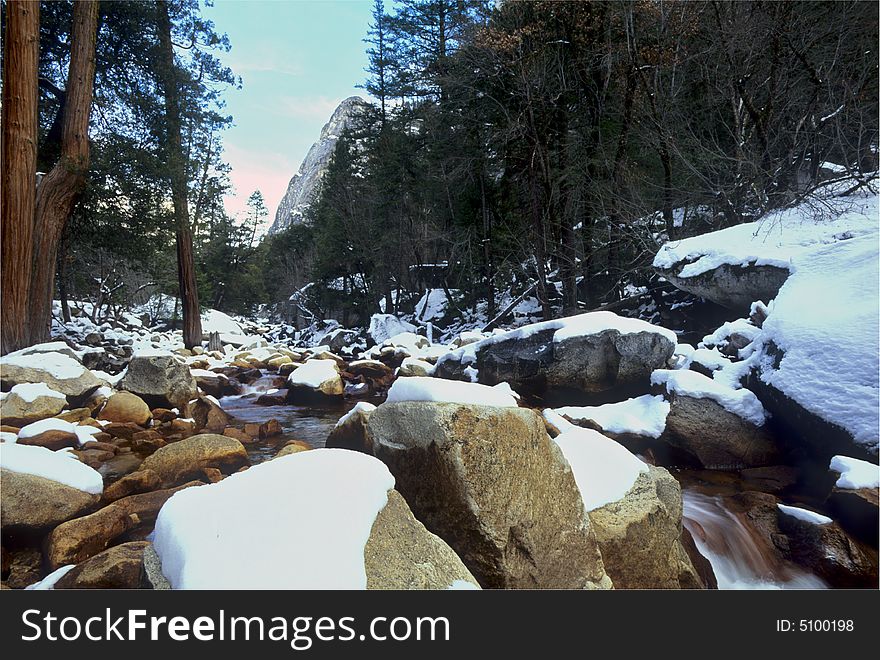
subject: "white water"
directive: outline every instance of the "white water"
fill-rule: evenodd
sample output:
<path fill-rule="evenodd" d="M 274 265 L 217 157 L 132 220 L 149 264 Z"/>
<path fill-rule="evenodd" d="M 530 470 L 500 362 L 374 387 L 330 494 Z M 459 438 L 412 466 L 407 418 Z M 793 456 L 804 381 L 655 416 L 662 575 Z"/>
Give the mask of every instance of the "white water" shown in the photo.
<path fill-rule="evenodd" d="M 683 493 L 683 524 L 692 535 L 699 552 L 708 559 L 715 573 L 719 589 L 828 589 L 824 581 L 800 568 L 782 560 L 756 539 L 739 518 L 724 507 L 720 497 L 707 495 L 685 489 Z"/>

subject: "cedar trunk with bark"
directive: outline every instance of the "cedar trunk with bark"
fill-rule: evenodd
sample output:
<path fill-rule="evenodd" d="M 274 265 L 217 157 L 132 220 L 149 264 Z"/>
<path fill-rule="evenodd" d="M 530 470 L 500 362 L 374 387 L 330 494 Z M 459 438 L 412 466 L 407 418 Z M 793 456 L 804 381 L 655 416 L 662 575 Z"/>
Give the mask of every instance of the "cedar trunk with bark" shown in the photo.
<path fill-rule="evenodd" d="M 189 218 L 186 175 L 181 134 L 180 101 L 171 34 L 171 21 L 166 0 L 157 0 L 157 22 L 161 60 L 159 68 L 159 76 L 164 95 L 166 114 L 167 163 L 171 184 L 176 229 L 179 293 L 182 305 L 184 345 L 188 348 L 201 344 L 202 335 L 194 259 L 193 241 Z"/>
<path fill-rule="evenodd" d="M 2 349 L 3 354 L 28 345 L 28 300 L 31 275 L 37 141 L 39 30 L 39 3 L 19 0 L 9 0 L 7 5 L 4 50 L 2 105 L 2 203 L 0 209 L 0 297 L 2 304 Z"/>
<path fill-rule="evenodd" d="M 71 56 L 62 129 L 61 156 L 48 174 L 44 176 L 37 190 L 34 230 L 33 269 L 30 286 L 30 344 L 49 341 L 53 295 L 59 243 L 66 224 L 85 184 L 89 165 L 89 149 L 88 130 L 95 75 L 95 51 L 98 9 L 98 0 L 83 0 L 74 4 L 71 44 Z"/>

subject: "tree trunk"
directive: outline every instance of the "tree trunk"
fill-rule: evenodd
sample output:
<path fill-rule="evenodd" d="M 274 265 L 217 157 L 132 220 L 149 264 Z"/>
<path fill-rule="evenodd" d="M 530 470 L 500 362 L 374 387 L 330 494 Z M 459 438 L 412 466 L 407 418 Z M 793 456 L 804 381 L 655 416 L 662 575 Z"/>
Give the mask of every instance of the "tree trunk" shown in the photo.
<path fill-rule="evenodd" d="M 71 55 L 62 132 L 62 149 L 60 159 L 42 180 L 37 191 L 34 231 L 33 269 L 30 288 L 30 343 L 48 342 L 51 323 L 51 308 L 54 290 L 58 245 L 65 226 L 86 180 L 89 164 L 88 128 L 93 92 L 95 69 L 95 52 L 98 6 L 97 0 L 85 0 L 74 4 L 71 44 Z"/>
<path fill-rule="evenodd" d="M 68 269 L 70 234 L 69 228 L 63 232 L 58 252 L 58 280 L 59 298 L 61 307 L 62 317 L 65 323 L 71 322 L 68 297 Z"/>
<path fill-rule="evenodd" d="M 2 103 L 2 209 L 0 213 L 0 266 L 0 292 L 3 316 L 2 354 L 28 346 L 29 290 L 31 275 L 37 141 L 38 75 L 39 43 L 39 3 L 16 0 L 9 0 L 7 5 L 4 53 Z"/>
<path fill-rule="evenodd" d="M 186 174 L 181 135 L 180 101 L 171 34 L 171 23 L 167 0 L 157 0 L 157 22 L 160 45 L 161 61 L 158 70 L 160 82 L 164 93 L 165 105 L 167 164 L 171 181 L 172 197 L 176 227 L 176 240 L 178 267 L 179 293 L 182 305 L 184 345 L 188 348 L 201 344 L 202 336 L 192 234 L 189 218 Z"/>

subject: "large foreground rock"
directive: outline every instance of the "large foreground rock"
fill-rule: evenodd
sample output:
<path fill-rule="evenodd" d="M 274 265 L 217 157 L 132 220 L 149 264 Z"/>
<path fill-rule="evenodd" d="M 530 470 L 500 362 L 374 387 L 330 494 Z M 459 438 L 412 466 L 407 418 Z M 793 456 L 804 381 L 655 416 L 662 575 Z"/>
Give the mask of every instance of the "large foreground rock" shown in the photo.
<path fill-rule="evenodd" d="M 247 452 L 241 442 L 231 437 L 214 434 L 199 434 L 162 447 L 145 459 L 141 466 L 140 470 L 152 470 L 160 479 L 164 487 L 171 487 L 192 479 L 201 477 L 205 468 L 215 468 L 225 474 L 229 474 L 248 464 Z"/>
<path fill-rule="evenodd" d="M 172 355 L 135 355 L 130 362 L 125 375 L 118 384 L 119 389 L 134 393 L 143 399 L 150 408 L 162 407 L 167 408 L 182 408 L 197 395 L 197 384 L 188 367 Z"/>
<path fill-rule="evenodd" d="M 3 469 L 0 473 L 0 515 L 4 532 L 22 531 L 28 533 L 37 533 L 49 529 L 83 514 L 96 506 L 101 497 L 42 477 Z"/>
<path fill-rule="evenodd" d="M 708 586 L 698 574 L 681 542 L 682 528 L 682 500 L 680 485 L 665 469 L 652 467 L 648 473 L 641 473 L 624 498 L 588 512 L 598 541 L 606 570 L 617 589 L 659 589 L 704 588 Z"/>
<path fill-rule="evenodd" d="M 608 588 L 612 585 L 605 572 L 595 537 L 569 465 L 546 433 L 543 421 L 533 410 L 425 402 L 385 403 L 371 414 L 368 425 L 376 456 L 386 463 L 396 479 L 397 487 L 419 520 L 452 547 L 485 588 Z"/>
<path fill-rule="evenodd" d="M 394 489 L 388 492 L 388 501 L 377 517 L 364 550 L 365 569 L 367 576 L 367 589 L 375 590 L 390 589 L 446 589 L 458 581 L 468 582 L 476 586 L 476 580 L 453 550 L 440 538 L 431 533 L 415 518 L 403 497 Z"/>
<path fill-rule="evenodd" d="M 311 589 L 315 588 L 422 589 L 444 589 L 462 582 L 477 584 L 475 579 L 447 543 L 431 533 L 415 518 L 403 498 L 392 487 L 394 480 L 382 462 L 361 453 L 335 449 L 320 449 L 277 458 L 217 483 L 177 495 L 168 502 L 160 514 L 155 533 L 155 553 L 147 551 L 144 564 L 155 588 L 220 588 Z M 266 507 L 266 501 L 285 504 L 276 508 Z M 242 560 L 249 557 L 260 557 L 257 563 Z"/>
<path fill-rule="evenodd" d="M 614 389 L 647 388 L 651 372 L 666 365 L 675 348 L 675 333 L 639 320 L 622 318 L 610 312 L 593 312 L 582 315 L 535 324 L 487 338 L 446 355 L 438 360 L 435 376 L 469 381 L 475 376 L 478 382 L 490 385 L 508 381 L 514 388 L 540 392 L 553 389 L 574 390 L 589 393 L 599 393 Z"/>

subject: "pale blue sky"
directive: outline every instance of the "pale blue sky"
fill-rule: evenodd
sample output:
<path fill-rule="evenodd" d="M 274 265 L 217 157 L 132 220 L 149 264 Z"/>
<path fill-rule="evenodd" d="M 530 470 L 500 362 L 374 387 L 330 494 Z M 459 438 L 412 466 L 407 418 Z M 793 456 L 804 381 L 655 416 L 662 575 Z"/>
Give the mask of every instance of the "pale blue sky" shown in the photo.
<path fill-rule="evenodd" d="M 227 93 L 227 108 L 236 124 L 225 133 L 226 159 L 232 167 L 231 179 L 237 194 L 227 200 L 227 210 L 234 214 L 244 209 L 247 197 L 256 189 L 262 190 L 272 220 L 289 180 L 340 100 L 352 95 L 367 96 L 357 85 L 363 82 L 367 63 L 365 38 L 370 20 L 372 0 L 215 0 L 215 6 L 205 8 L 204 15 L 214 21 L 218 32 L 229 34 L 232 50 L 220 57 L 243 79 L 243 88 Z"/>

